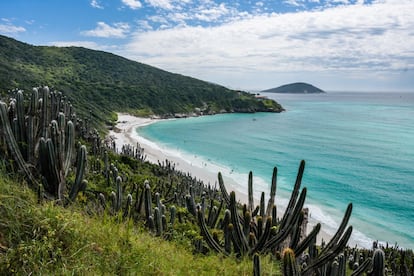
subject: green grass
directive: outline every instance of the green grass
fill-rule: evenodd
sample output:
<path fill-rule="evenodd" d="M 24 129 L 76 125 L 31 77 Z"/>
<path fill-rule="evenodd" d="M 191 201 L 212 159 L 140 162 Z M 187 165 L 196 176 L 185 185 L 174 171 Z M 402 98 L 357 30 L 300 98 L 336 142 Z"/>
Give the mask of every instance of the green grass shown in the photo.
<path fill-rule="evenodd" d="M 151 235 L 144 229 L 133 225 L 131 221 L 117 223 L 117 218 L 108 215 L 98 216 L 87 215 L 79 206 L 64 208 L 51 202 L 38 203 L 36 194 L 23 184 L 6 177 L 4 171 L 0 173 L 0 274 L 37 275 L 70 275 L 74 274 L 83 275 L 251 275 L 253 270 L 253 263 L 249 258 L 238 260 L 233 257 L 225 258 L 215 254 L 204 255 L 200 254 L 193 254 L 191 246 L 184 243 L 167 241 Z M 266 257 L 261 259 L 263 275 L 275 275 L 280 274 L 278 264 Z"/>

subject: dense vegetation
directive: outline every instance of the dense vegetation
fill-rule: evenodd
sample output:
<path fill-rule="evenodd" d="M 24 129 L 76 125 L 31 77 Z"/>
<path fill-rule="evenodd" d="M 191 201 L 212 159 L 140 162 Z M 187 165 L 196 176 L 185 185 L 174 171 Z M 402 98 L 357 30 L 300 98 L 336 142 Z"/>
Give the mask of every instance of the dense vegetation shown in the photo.
<path fill-rule="evenodd" d="M 323 90 L 312 85 L 307 83 L 297 82 L 298 83 L 294 83 L 283 85 L 278 87 L 265 90 L 261 91 L 263 92 L 278 93 L 283 93 L 304 94 L 321 93 L 325 93 Z"/>
<path fill-rule="evenodd" d="M 405 276 L 414 272 L 412 251 L 374 244 L 373 250 L 347 249 L 346 244 L 352 232 L 352 226 L 347 226 L 352 210 L 352 203 L 348 206 L 339 228 L 330 241 L 320 246 L 315 244 L 321 225 L 317 224 L 308 234 L 303 230 L 307 227 L 306 211 L 303 207 L 307 192 L 301 185 L 305 163 L 301 162 L 288 206 L 282 218 L 277 216 L 275 201 L 277 168 L 273 172 L 269 201 L 266 205 L 264 191 L 259 204 L 255 206 L 252 195 L 253 185 L 251 172 L 248 185 L 249 203 L 240 206 L 234 192 L 228 193 L 219 173 L 219 189 L 205 185 L 190 175 L 176 170 L 174 164 L 164 160 L 157 165 L 146 162 L 144 152 L 140 146 L 124 145 L 121 152 L 116 152 L 114 141 L 102 138 L 86 120 L 82 120 L 73 112 L 64 96 L 46 88 L 39 88 L 25 94 L 20 91 L 13 95 L 9 105 L 0 101 L 0 176 L 0 274 L 83 274 L 87 273 L 98 274 L 162 274 L 193 275 L 199 273 L 207 275 L 269 274 L 298 275 L 359 275 L 367 271 L 372 275 L 382 275 L 386 271 Z"/>
<path fill-rule="evenodd" d="M 111 120 L 114 111 L 122 111 L 140 115 L 152 115 L 173 116 L 177 113 L 185 113 L 202 112 L 206 114 L 225 112 L 249 112 L 264 111 L 279 112 L 284 109 L 273 100 L 256 99 L 254 95 L 241 91 L 230 90 L 222 86 L 198 80 L 193 78 L 167 72 L 151 66 L 129 60 L 109 53 L 77 47 L 58 47 L 36 46 L 29 45 L 0 35 L 0 91 L 5 92 L 13 88 L 18 88 L 30 91 L 34 84 L 59 88 L 77 108 L 79 114 L 85 115 L 92 111 L 94 122 L 102 122 Z"/>

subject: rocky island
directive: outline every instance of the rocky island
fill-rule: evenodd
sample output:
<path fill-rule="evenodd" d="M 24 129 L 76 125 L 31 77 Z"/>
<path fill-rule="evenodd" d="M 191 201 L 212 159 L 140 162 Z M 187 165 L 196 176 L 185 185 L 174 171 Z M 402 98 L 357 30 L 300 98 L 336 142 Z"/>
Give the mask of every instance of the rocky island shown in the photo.
<path fill-rule="evenodd" d="M 322 93 L 326 93 L 325 91 L 310 84 L 301 82 L 296 82 L 298 83 L 294 83 L 283 85 L 278 87 L 265 90 L 264 90 L 260 92 L 280 93 L 304 94 Z"/>

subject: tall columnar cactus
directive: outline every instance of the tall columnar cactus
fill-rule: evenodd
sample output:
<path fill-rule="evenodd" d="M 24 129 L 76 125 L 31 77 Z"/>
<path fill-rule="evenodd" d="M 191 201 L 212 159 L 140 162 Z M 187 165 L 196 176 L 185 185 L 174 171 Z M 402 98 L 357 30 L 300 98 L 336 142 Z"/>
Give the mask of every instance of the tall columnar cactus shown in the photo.
<path fill-rule="evenodd" d="M 300 274 L 298 265 L 296 261 L 295 255 L 293 250 L 289 248 L 285 248 L 282 254 L 282 262 L 283 266 L 282 273 L 285 276 L 299 276 Z"/>
<path fill-rule="evenodd" d="M 277 178 L 277 167 L 274 167 L 273 172 L 271 184 L 271 188 L 270 195 L 268 203 L 266 212 L 266 216 L 271 216 L 272 214 L 272 209 L 275 203 L 275 199 Z"/>
<path fill-rule="evenodd" d="M 257 254 L 256 253 L 253 257 L 253 275 L 256 276 L 260 276 L 261 274 L 261 273 L 260 256 Z"/>
<path fill-rule="evenodd" d="M 86 155 L 86 146 L 83 145 L 79 147 L 77 154 L 77 159 L 76 164 L 77 168 L 76 172 L 75 181 L 70 191 L 69 196 L 70 201 L 75 201 L 76 197 L 79 192 L 80 191 L 84 189 L 87 183 L 84 179 L 84 175 L 85 171 L 87 158 Z"/>
<path fill-rule="evenodd" d="M 31 91 L 31 95 L 26 114 L 25 112 L 23 92 L 18 90 L 15 95 L 15 99 L 11 101 L 8 112 L 7 107 L 3 102 L 0 113 L 3 131 L 10 153 L 25 176 L 29 183 L 36 187 L 38 186 L 37 182 L 32 171 L 37 169 L 41 175 L 45 193 L 47 197 L 62 200 L 64 197 L 66 186 L 66 178 L 69 173 L 74 151 L 74 142 L 75 136 L 73 123 L 69 120 L 66 120 L 67 115 L 61 112 L 62 106 L 62 97 L 61 93 L 50 93 L 48 86 L 39 89 L 35 88 Z M 81 186 L 83 180 L 78 177 L 72 190 L 77 189 Z M 73 194 L 69 194 L 68 198 L 69 202 L 73 200 Z M 83 175 L 82 170 L 77 169 L 77 175 Z M 39 101 L 39 91 L 42 93 Z"/>
<path fill-rule="evenodd" d="M 116 181 L 116 199 L 114 207 L 114 210 L 116 213 L 120 211 L 122 206 L 122 178 L 119 176 L 117 176 Z"/>
<path fill-rule="evenodd" d="M 39 101 L 38 90 L 37 88 L 33 88 L 31 96 L 27 119 L 27 162 L 33 164 L 35 161 L 35 148 L 37 139 L 37 133 L 39 121 L 38 115 L 37 117 L 38 111 Z"/>
<path fill-rule="evenodd" d="M 383 276 L 385 272 L 385 255 L 383 251 L 381 249 L 377 248 L 378 249 L 375 249 L 372 259 L 372 269 L 369 273 L 370 276 Z"/>
<path fill-rule="evenodd" d="M 253 174 L 250 170 L 248 178 L 248 210 L 252 213 L 255 207 L 254 204 L 253 187 Z"/>
<path fill-rule="evenodd" d="M 149 223 L 149 218 L 151 217 L 152 219 L 152 203 L 151 192 L 151 188 L 148 181 L 145 181 L 144 184 L 144 200 L 145 212 L 145 216 L 147 220 L 147 223 Z"/>
<path fill-rule="evenodd" d="M 21 152 L 12 130 L 10 123 L 6 104 L 0 101 L 0 115 L 1 125 L 3 129 L 5 139 L 12 156 L 18 165 L 19 169 L 23 172 L 28 182 L 34 187 L 38 186 L 37 181 L 29 168 L 30 165 L 26 162 Z"/>

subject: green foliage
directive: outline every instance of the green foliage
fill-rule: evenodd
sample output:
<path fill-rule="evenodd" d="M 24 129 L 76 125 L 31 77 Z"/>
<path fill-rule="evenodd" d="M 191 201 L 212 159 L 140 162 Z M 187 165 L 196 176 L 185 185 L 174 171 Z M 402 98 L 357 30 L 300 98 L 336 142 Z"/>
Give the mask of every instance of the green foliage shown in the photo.
<path fill-rule="evenodd" d="M 121 111 L 145 116 L 153 114 L 172 116 L 176 113 L 193 113 L 197 107 L 202 113 L 235 112 L 246 112 L 267 111 L 278 112 L 282 111 L 282 107 L 271 99 L 264 102 L 245 92 L 231 90 L 222 86 L 198 80 L 193 78 L 167 72 L 148 65 L 136 62 L 108 53 L 77 47 L 36 47 L 0 35 L 0 93 L 4 93 L 9 90 L 15 88 L 30 90 L 33 84 L 47 85 L 58 88 L 65 94 L 76 107 L 78 115 L 85 117 L 92 111 L 93 123 L 99 125 L 103 123 L 114 122 L 113 111 Z"/>
<path fill-rule="evenodd" d="M 250 259 L 245 259 L 235 262 L 231 259 L 224 259 L 214 255 L 207 255 L 193 254 L 189 245 L 182 243 L 169 242 L 149 235 L 145 230 L 133 227 L 129 221 L 118 223 L 110 216 L 97 217 L 84 215 L 82 211 L 73 205 L 70 210 L 49 202 L 37 205 L 35 193 L 20 183 L 15 183 L 0 172 L 0 275 L 73 275 L 205 275 L 250 275 L 252 270 L 252 263 Z M 265 274 L 274 275 L 278 273 L 278 265 L 267 258 L 262 261 L 262 270 Z"/>

